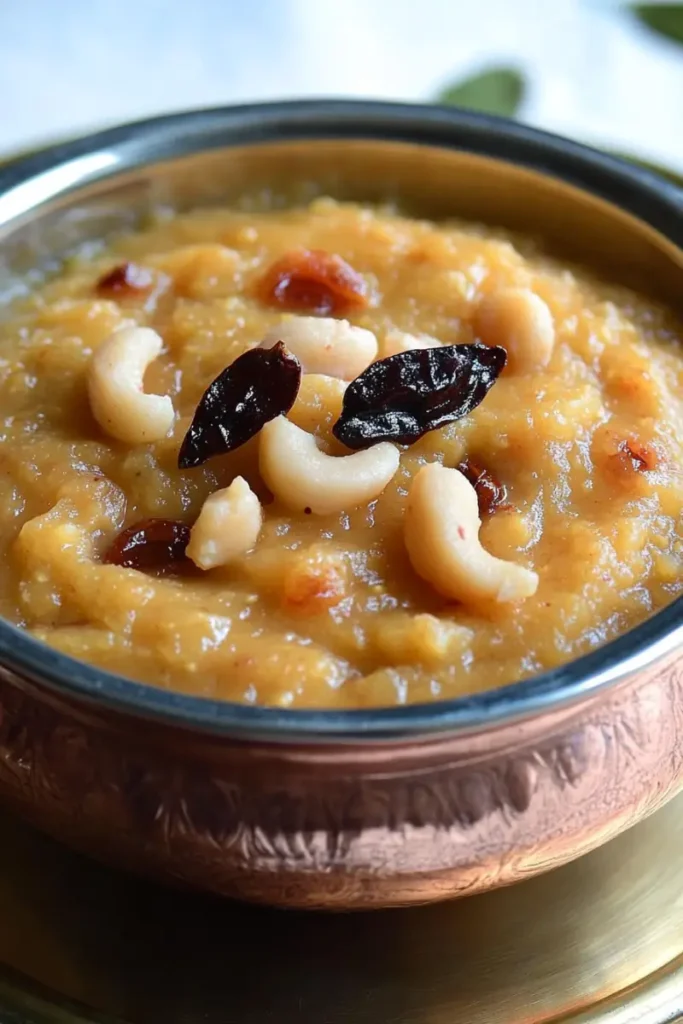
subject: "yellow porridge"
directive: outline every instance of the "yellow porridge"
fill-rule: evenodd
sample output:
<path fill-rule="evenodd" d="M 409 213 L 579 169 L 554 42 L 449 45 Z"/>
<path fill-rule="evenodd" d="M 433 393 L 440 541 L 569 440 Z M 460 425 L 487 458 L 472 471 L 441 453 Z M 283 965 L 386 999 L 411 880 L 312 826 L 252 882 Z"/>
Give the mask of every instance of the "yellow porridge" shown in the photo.
<path fill-rule="evenodd" d="M 295 211 L 210 210 L 162 219 L 100 253 L 71 259 L 59 275 L 13 306 L 0 326 L 2 615 L 65 653 L 127 676 L 196 695 L 287 707 L 356 707 L 440 699 L 497 687 L 573 659 L 632 627 L 680 593 L 683 574 L 681 449 L 683 420 L 680 326 L 667 311 L 635 294 L 553 261 L 530 242 L 476 226 L 411 220 L 395 211 L 320 200 Z"/>

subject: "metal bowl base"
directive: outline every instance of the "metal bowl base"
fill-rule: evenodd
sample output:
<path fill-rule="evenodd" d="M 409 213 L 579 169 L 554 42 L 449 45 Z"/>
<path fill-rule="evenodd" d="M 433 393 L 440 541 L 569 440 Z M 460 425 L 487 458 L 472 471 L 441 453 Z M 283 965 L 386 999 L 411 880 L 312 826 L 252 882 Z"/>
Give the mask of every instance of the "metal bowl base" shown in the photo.
<path fill-rule="evenodd" d="M 258 1024 L 269 1019 L 284 1024 L 454 1024 L 518 1024 L 606 1022 L 610 1024 L 662 1024 L 683 1018 L 683 921 L 680 908 L 680 865 L 683 854 L 683 797 L 678 797 L 656 814 L 607 845 L 566 866 L 517 885 L 454 902 L 426 907 L 369 913 L 327 914 L 270 910 L 156 886 L 100 866 L 70 852 L 6 815 L 0 816 L 0 1024 L 81 1024 L 94 1021 L 163 1024 L 200 1020 L 205 1024 Z"/>

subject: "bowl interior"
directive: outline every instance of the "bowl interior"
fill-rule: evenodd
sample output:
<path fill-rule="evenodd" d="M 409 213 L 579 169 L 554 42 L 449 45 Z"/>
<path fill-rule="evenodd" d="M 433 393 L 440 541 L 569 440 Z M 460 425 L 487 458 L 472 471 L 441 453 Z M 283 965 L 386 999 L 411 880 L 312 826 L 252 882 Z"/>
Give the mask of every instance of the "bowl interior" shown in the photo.
<path fill-rule="evenodd" d="M 45 273 L 57 268 L 61 259 L 86 243 L 97 243 L 165 211 L 234 202 L 247 206 L 300 203 L 322 193 L 345 199 L 395 202 L 415 216 L 464 218 L 537 235 L 555 255 L 587 264 L 614 281 L 633 286 L 677 307 L 683 295 L 683 195 L 650 173 L 558 139 L 498 120 L 431 108 L 365 104 L 286 104 L 183 115 L 115 130 L 34 156 L 0 171 L 0 300 L 25 290 L 39 267 Z M 488 728 L 496 720 L 535 713 L 550 704 L 579 697 L 653 661 L 683 641 L 679 600 L 633 631 L 576 662 L 523 682 L 468 698 L 422 706 L 348 712 L 290 711 L 245 707 L 170 693 L 113 676 L 54 652 L 8 624 L 0 622 L 0 662 L 31 679 L 134 712 L 219 731 L 357 739 L 361 737 L 392 738 L 424 731 Z"/>
<path fill-rule="evenodd" d="M 619 206 L 572 184 L 508 160 L 457 149 L 394 141 L 350 139 L 309 139 L 226 146 L 127 169 L 120 157 L 104 152 L 79 157 L 0 194 L 0 270 L 3 280 L 1 295 L 22 289 L 24 276 L 37 267 L 54 269 L 61 258 L 86 243 L 101 241 L 167 211 L 238 202 L 241 206 L 297 205 L 323 194 L 356 201 L 394 202 L 411 215 L 438 219 L 454 217 L 524 232 L 539 238 L 554 255 L 588 264 L 612 280 L 643 290 L 670 304 L 681 304 L 681 252 L 663 233 Z"/>

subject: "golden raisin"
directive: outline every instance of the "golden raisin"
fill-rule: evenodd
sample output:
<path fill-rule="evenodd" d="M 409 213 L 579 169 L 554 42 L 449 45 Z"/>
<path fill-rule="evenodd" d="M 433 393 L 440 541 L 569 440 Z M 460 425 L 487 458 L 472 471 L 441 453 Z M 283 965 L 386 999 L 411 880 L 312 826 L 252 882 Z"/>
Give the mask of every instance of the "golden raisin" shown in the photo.
<path fill-rule="evenodd" d="M 107 296 L 111 295 L 121 297 L 149 291 L 155 282 L 152 272 L 148 269 L 132 262 L 125 262 L 115 267 L 98 280 L 96 289 L 99 294 Z"/>
<path fill-rule="evenodd" d="M 660 468 L 665 458 L 664 448 L 658 440 L 651 438 L 646 440 L 638 436 L 609 425 L 605 425 L 597 429 L 593 438 L 592 453 L 595 463 L 605 475 L 608 483 L 630 493 L 648 493 L 651 486 L 649 474 L 653 471 Z"/>
<path fill-rule="evenodd" d="M 321 613 L 338 602 L 344 594 L 345 582 L 341 573 L 333 564 L 324 563 L 316 565 L 309 564 L 294 569 L 288 574 L 285 580 L 282 597 L 283 606 L 290 612 L 297 612 L 303 615 L 313 615 Z"/>
<path fill-rule="evenodd" d="M 645 472 L 654 470 L 659 466 L 660 454 L 656 445 L 651 442 L 643 442 L 636 438 L 630 438 L 621 442 L 615 455 L 621 462 L 624 468 L 639 472 Z"/>
<path fill-rule="evenodd" d="M 473 486 L 477 495 L 479 506 L 479 512 L 481 516 L 490 515 L 498 508 L 504 506 L 507 501 L 507 490 L 504 484 L 499 481 L 486 469 L 467 459 L 459 464 L 457 468 Z"/>
<path fill-rule="evenodd" d="M 337 315 L 364 308 L 368 305 L 368 290 L 364 277 L 338 255 L 319 250 L 298 249 L 290 251 L 274 263 L 259 282 L 258 292 L 262 302 L 292 311 L 304 311 L 320 315 Z"/>

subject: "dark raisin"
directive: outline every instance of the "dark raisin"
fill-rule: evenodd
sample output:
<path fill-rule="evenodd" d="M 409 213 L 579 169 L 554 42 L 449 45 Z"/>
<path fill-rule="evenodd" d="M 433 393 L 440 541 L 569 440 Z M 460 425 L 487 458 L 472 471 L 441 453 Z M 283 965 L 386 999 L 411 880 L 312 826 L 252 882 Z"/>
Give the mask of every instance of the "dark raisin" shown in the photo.
<path fill-rule="evenodd" d="M 121 531 L 103 557 L 105 563 L 146 571 L 176 569 L 189 562 L 184 552 L 190 539 L 190 527 L 181 521 L 158 518 L 146 518 Z"/>
<path fill-rule="evenodd" d="M 179 452 L 178 465 L 181 469 L 196 467 L 213 457 L 236 449 L 255 436 L 266 423 L 289 410 L 296 399 L 299 389 L 302 371 L 300 363 L 286 348 L 282 342 L 277 342 L 271 349 L 255 348 L 242 354 L 211 383 L 200 401 Z"/>
<path fill-rule="evenodd" d="M 441 427 L 468 414 L 481 403 L 505 366 L 507 357 L 505 349 L 478 344 L 446 346 L 402 352 L 372 364 L 346 389 L 340 418 L 333 427 L 334 436 L 351 449 L 361 449 L 383 440 L 409 444 L 430 431 Z"/>
<path fill-rule="evenodd" d="M 368 290 L 364 278 L 352 267 L 338 255 L 321 250 L 298 249 L 288 253 L 272 265 L 259 283 L 258 292 L 262 302 L 293 311 L 304 311 L 320 315 L 339 315 L 352 310 L 363 309 L 368 303 Z"/>
<path fill-rule="evenodd" d="M 479 506 L 479 511 L 481 516 L 489 515 L 507 502 L 507 490 L 504 484 L 499 481 L 487 470 L 469 460 L 465 460 L 456 467 L 468 480 L 476 490 Z"/>
<path fill-rule="evenodd" d="M 96 290 L 103 295 L 125 296 L 149 291 L 155 282 L 152 272 L 147 268 L 138 265 L 132 262 L 126 262 L 117 266 L 98 280 Z"/>

